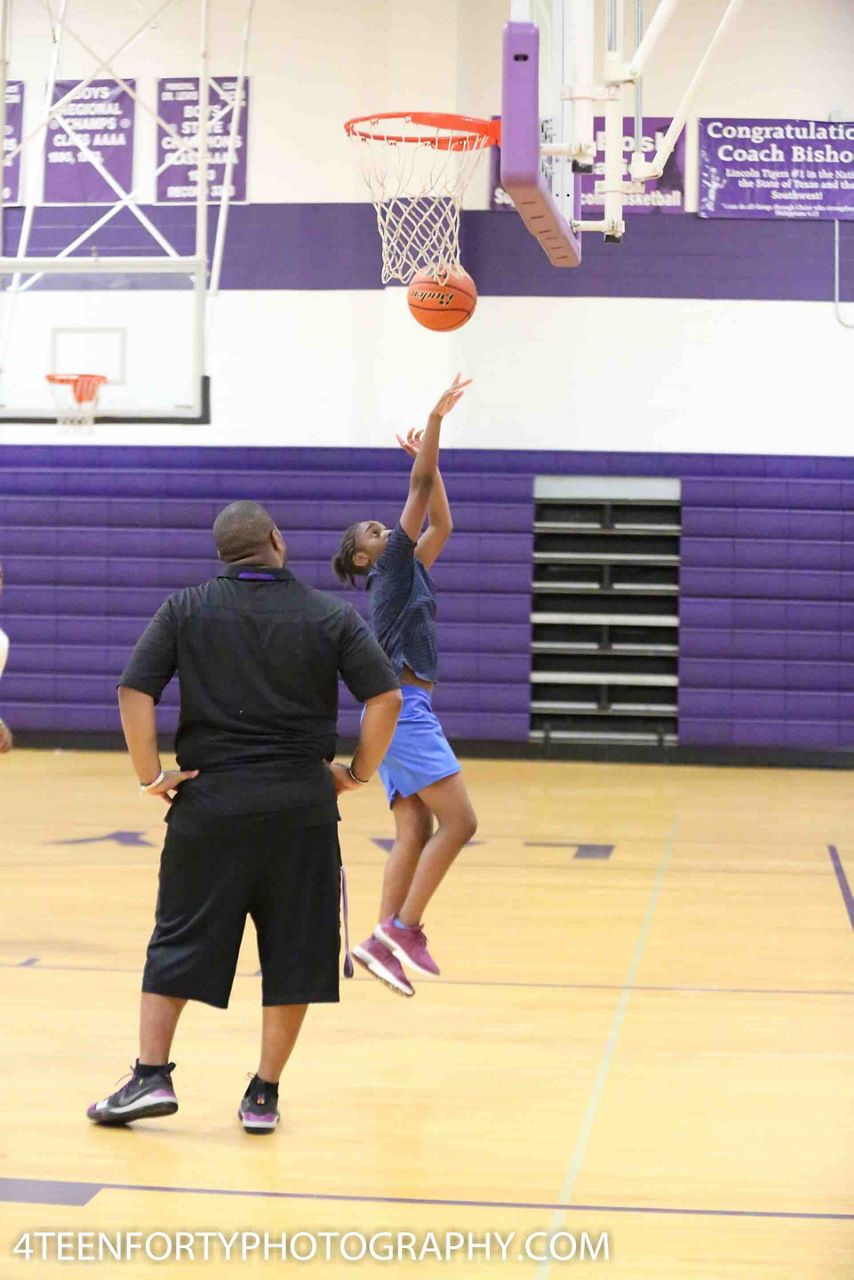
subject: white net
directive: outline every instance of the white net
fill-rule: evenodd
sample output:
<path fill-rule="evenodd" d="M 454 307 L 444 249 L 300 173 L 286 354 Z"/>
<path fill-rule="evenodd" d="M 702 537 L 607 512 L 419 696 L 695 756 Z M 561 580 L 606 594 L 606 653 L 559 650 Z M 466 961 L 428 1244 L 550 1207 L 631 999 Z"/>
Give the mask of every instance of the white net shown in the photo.
<path fill-rule="evenodd" d="M 357 122 L 348 131 L 359 154 L 359 160 L 377 215 L 377 223 L 382 243 L 382 282 L 395 279 L 407 284 L 417 272 L 428 270 L 440 281 L 460 268 L 459 228 L 462 197 L 485 152 L 492 144 L 489 122 L 460 120 L 458 127 L 426 122 L 430 117 L 403 115 L 390 118 L 381 117 Z"/>

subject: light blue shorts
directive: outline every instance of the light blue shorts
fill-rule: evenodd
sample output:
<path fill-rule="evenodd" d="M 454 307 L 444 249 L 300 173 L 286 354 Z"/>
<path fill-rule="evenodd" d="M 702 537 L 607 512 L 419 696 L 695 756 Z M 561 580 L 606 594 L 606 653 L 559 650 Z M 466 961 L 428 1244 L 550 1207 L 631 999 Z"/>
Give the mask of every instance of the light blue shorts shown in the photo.
<path fill-rule="evenodd" d="M 402 685 L 403 706 L 396 730 L 388 751 L 379 771 L 391 807 L 398 797 L 406 798 L 443 779 L 461 772 L 461 766 L 449 744 L 432 706 L 431 692 L 418 686 Z"/>

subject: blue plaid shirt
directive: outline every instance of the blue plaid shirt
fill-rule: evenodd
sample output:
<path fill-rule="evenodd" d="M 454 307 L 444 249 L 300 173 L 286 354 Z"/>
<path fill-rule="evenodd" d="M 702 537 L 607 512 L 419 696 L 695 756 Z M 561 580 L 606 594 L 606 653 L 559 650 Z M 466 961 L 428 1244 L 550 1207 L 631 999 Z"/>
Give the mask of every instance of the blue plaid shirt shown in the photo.
<path fill-rule="evenodd" d="M 433 682 L 437 681 L 438 669 L 435 616 L 436 612 L 434 585 L 426 569 L 414 556 L 416 545 L 398 524 L 389 537 L 384 552 L 369 573 L 367 581 L 371 604 L 371 625 L 380 644 L 398 676 L 405 665 L 422 680 Z"/>

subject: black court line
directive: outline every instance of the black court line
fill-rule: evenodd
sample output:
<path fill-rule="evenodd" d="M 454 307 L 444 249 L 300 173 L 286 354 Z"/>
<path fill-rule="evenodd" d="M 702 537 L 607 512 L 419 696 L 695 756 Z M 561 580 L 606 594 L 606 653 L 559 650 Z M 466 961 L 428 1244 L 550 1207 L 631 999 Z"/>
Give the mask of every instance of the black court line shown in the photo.
<path fill-rule="evenodd" d="M 71 1205 L 80 1207 L 89 1203 L 102 1191 L 117 1191 L 187 1195 L 209 1195 L 236 1198 L 359 1203 L 369 1204 L 540 1211 L 584 1212 L 778 1219 L 783 1220 L 854 1220 L 854 1213 L 729 1209 L 697 1207 L 647 1206 L 613 1204 L 561 1203 L 346 1194 L 334 1192 L 296 1192 L 207 1187 L 199 1187 L 0 1178 L 0 1202 Z"/>

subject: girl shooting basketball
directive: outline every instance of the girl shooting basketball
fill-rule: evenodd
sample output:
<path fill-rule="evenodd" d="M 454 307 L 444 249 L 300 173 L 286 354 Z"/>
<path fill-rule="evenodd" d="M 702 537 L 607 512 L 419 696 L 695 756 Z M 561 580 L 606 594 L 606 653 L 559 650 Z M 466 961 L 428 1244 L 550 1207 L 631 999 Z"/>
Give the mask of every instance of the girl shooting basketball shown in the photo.
<path fill-rule="evenodd" d="M 456 405 L 470 382 L 457 377 L 432 410 L 426 428 L 397 439 L 414 461 L 407 500 L 398 524 L 393 530 L 374 520 L 359 521 L 346 531 L 332 565 L 339 579 L 354 585 L 357 576 L 367 577 L 373 628 L 400 679 L 404 701 L 395 736 L 379 770 L 395 820 L 395 842 L 385 869 L 378 925 L 371 936 L 353 950 L 359 963 L 401 995 L 415 995 L 402 965 L 419 974 L 439 974 L 439 969 L 428 950 L 422 923 L 426 907 L 458 853 L 476 832 L 476 819 L 456 759 L 432 707 L 432 693 L 438 672 L 437 664 L 434 585 L 428 573 L 449 538 L 453 528 L 447 496 L 438 468 L 441 426 L 444 416 Z"/>

